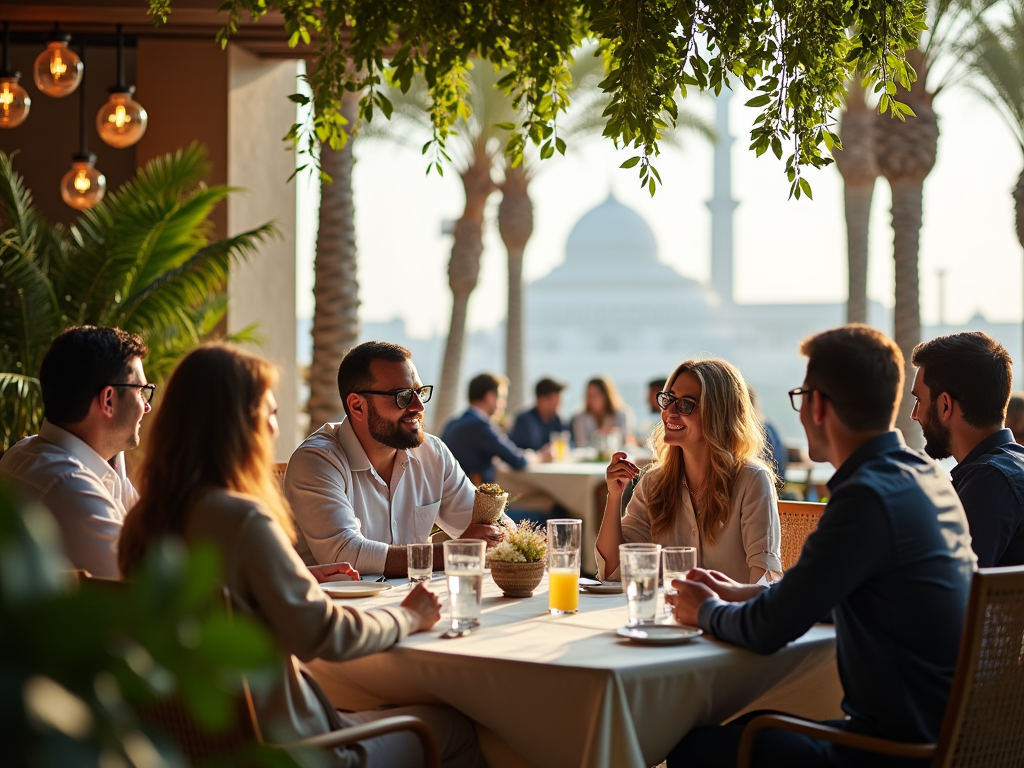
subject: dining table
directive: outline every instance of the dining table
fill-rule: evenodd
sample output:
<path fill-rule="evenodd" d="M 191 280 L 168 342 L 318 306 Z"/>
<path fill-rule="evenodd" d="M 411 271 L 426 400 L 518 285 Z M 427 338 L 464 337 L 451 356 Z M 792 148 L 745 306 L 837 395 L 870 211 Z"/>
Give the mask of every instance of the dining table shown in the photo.
<path fill-rule="evenodd" d="M 718 724 L 754 709 L 775 709 L 814 719 L 841 717 L 841 690 L 835 660 L 835 634 L 832 625 L 814 625 L 802 636 L 771 655 L 762 655 L 702 635 L 677 645 L 647 646 L 616 634 L 628 621 L 625 595 L 580 593 L 577 614 L 550 615 L 546 577 L 530 598 L 505 598 L 489 576 L 484 576 L 480 626 L 470 634 L 455 638 L 443 638 L 446 618 L 430 630 L 408 636 L 387 651 L 345 662 L 314 661 L 308 666 L 336 707 L 347 710 L 371 709 L 389 705 L 448 704 L 473 719 L 486 757 L 491 768 L 649 768 L 662 762 L 674 745 L 694 727 Z M 393 588 L 375 596 L 346 602 L 364 608 L 395 607 L 410 591 L 403 579 L 388 579 Z M 442 616 L 446 614 L 447 593 L 443 574 L 436 574 L 427 586 L 442 599 Z M 675 622 L 662 614 L 659 595 L 659 621 Z"/>

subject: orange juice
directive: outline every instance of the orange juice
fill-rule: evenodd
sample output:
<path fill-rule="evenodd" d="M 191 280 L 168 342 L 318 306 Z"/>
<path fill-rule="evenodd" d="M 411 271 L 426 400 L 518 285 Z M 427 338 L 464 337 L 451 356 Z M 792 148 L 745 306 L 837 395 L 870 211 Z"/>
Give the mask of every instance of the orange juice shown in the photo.
<path fill-rule="evenodd" d="M 574 613 L 578 610 L 579 598 L 579 574 L 578 569 L 553 569 L 548 572 L 549 590 L 549 610 L 554 611 Z"/>

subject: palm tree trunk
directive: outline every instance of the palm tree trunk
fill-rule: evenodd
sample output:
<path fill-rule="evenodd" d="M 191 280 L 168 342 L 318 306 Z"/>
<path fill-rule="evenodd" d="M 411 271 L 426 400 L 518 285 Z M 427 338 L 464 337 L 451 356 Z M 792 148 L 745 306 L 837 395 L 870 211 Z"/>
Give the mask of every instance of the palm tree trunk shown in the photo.
<path fill-rule="evenodd" d="M 894 339 L 904 356 L 906 377 L 903 397 L 896 422 L 909 446 L 919 447 L 923 440 L 920 429 L 911 418 L 914 400 L 911 391 L 915 373 L 911 360 L 912 352 L 921 339 L 921 329 L 919 295 L 919 237 L 922 219 L 923 197 L 923 181 L 911 180 L 893 180 L 891 184 L 892 192 L 892 218 L 894 235 L 895 291 L 894 326 Z"/>
<path fill-rule="evenodd" d="M 874 187 L 873 179 L 870 185 L 845 184 L 844 203 L 848 245 L 848 294 L 847 323 L 868 323 L 867 298 L 868 251 L 868 240 L 870 213 Z"/>
<path fill-rule="evenodd" d="M 509 379 L 508 410 L 512 413 L 526 401 L 524 332 L 523 323 L 523 286 L 522 282 L 523 260 L 526 245 L 533 232 L 533 208 L 528 189 L 530 178 L 521 165 L 514 168 L 506 168 L 506 181 L 501 185 L 502 199 L 498 209 L 499 231 L 507 250 L 508 262 L 508 302 L 506 326 L 506 375 Z"/>
<path fill-rule="evenodd" d="M 310 374 L 310 431 L 316 430 L 324 423 L 338 420 L 344 412 L 338 389 L 337 376 L 339 365 L 347 351 L 356 344 L 359 334 L 357 264 L 352 178 L 353 164 L 351 139 L 340 152 L 322 145 L 320 158 L 323 171 L 333 179 L 331 183 L 322 183 L 316 251 L 314 292 L 313 353 Z M 356 120 L 357 97 L 347 94 L 343 103 L 343 113 L 352 125 Z"/>

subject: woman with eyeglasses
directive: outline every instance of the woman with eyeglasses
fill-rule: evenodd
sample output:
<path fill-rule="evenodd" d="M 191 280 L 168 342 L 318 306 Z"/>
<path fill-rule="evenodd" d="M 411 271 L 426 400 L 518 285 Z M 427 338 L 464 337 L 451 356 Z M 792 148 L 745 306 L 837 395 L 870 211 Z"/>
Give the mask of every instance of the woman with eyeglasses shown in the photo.
<path fill-rule="evenodd" d="M 722 359 L 692 359 L 677 367 L 658 396 L 661 418 L 652 435 L 653 459 L 643 472 L 622 453 L 615 453 L 606 472 L 608 499 L 596 547 L 599 579 L 619 580 L 619 544 L 649 542 L 670 546 L 692 546 L 697 548 L 697 566 L 721 572 L 737 582 L 754 583 L 767 574 L 768 581 L 781 578 L 780 533 L 775 474 L 764 461 L 765 434 L 752 405 L 748 388 L 738 369 Z M 624 515 L 620 517 L 622 498 L 628 486 L 640 478 Z"/>
<path fill-rule="evenodd" d="M 210 542 L 221 552 L 224 580 L 236 610 L 255 616 L 271 633 L 283 653 L 283 676 L 274 686 L 252 691 L 261 727 L 291 731 L 293 736 L 308 736 L 397 714 L 412 714 L 426 721 L 435 733 L 446 767 L 474 768 L 482 764 L 471 721 L 448 707 L 423 707 L 342 713 L 322 704 L 327 698 L 301 669 L 297 660 L 343 661 L 386 650 L 407 635 L 433 626 L 440 618 L 438 598 L 418 584 L 398 607 L 365 611 L 333 603 L 317 582 L 359 575 L 346 563 L 306 567 L 293 549 L 294 531 L 289 508 L 271 471 L 273 443 L 278 434 L 274 388 L 278 372 L 268 361 L 225 345 L 207 345 L 188 354 L 172 374 L 150 433 L 139 501 L 127 517 L 119 542 L 119 565 L 126 579 L 139 567 L 149 549 L 166 536 L 179 536 L 188 544 Z M 351 749 L 332 750 L 325 766 L 364 766 L 421 765 L 422 756 L 416 739 L 409 733 L 396 733 L 361 742 Z"/>
<path fill-rule="evenodd" d="M 574 443 L 579 447 L 591 446 L 596 437 L 606 435 L 613 430 L 618 430 L 622 440 L 633 443 L 633 412 L 622 400 L 613 381 L 607 377 L 594 377 L 586 385 L 584 409 L 573 417 L 571 425 Z"/>

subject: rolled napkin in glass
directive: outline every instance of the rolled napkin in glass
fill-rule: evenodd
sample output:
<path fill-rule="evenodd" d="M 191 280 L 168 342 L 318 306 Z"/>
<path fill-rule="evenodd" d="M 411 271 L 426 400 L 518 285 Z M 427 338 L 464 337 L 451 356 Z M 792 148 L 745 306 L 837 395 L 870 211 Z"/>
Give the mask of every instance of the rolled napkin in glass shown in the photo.
<path fill-rule="evenodd" d="M 487 483 L 479 486 L 476 491 L 472 515 L 472 522 L 478 524 L 495 525 L 504 514 L 508 505 L 509 494 L 502 489 L 498 484 Z"/>

